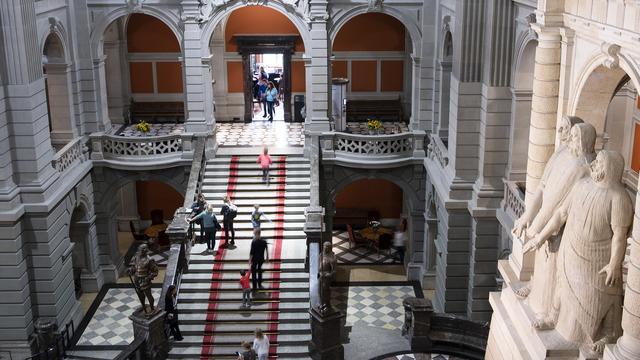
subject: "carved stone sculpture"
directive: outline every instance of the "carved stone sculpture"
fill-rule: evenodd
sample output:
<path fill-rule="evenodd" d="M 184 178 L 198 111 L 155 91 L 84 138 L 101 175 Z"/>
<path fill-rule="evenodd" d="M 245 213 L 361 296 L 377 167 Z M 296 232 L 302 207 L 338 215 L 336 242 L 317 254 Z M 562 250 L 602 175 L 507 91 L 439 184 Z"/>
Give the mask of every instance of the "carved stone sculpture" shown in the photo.
<path fill-rule="evenodd" d="M 513 233 L 526 242 L 537 235 L 552 216 L 554 211 L 563 204 L 573 186 L 582 178 L 588 176 L 589 172 L 588 164 L 594 157 L 594 147 L 596 136 L 596 130 L 589 124 L 584 124 L 580 119 L 565 117 L 558 128 L 560 145 L 548 162 L 543 173 L 539 186 L 525 212 L 515 223 Z M 548 242 L 544 250 L 538 251 L 535 256 L 534 272 L 531 282 L 524 288 L 516 290 L 516 294 L 523 297 L 529 296 L 529 304 L 539 319 L 534 323 L 534 327 L 540 327 L 551 310 L 556 279 L 556 261 L 560 235 L 556 235 Z"/>
<path fill-rule="evenodd" d="M 541 246 L 564 225 L 564 229 L 558 261 L 558 283 L 554 304 L 554 321 L 549 324 L 549 328 L 555 328 L 566 340 L 586 345 L 588 350 L 601 353 L 605 344 L 613 342 L 621 333 L 622 265 L 626 247 L 626 236 L 632 221 L 633 214 L 632 203 L 621 181 L 624 167 L 624 160 L 621 154 L 614 151 L 604 150 L 599 152 L 596 159 L 591 165 L 590 177 L 578 182 L 571 191 L 567 200 L 555 211 L 553 216 L 535 239 L 525 246 L 526 252 Z"/>
<path fill-rule="evenodd" d="M 332 246 L 331 242 L 323 242 L 323 250 L 321 260 L 321 265 L 319 274 L 320 282 L 320 303 L 318 311 L 322 314 L 330 313 L 332 308 L 331 303 L 331 282 L 335 275 L 337 260 L 332 250 Z"/>
<path fill-rule="evenodd" d="M 129 269 L 129 275 L 142 306 L 142 311 L 146 314 L 151 314 L 155 313 L 154 302 L 153 296 L 151 290 L 151 285 L 152 281 L 158 274 L 158 268 L 155 261 L 148 255 L 148 248 L 146 244 L 139 245 L 139 247 L 134 259 L 134 264 Z M 146 299 L 149 299 L 150 308 L 151 312 L 147 312 L 145 304 Z"/>

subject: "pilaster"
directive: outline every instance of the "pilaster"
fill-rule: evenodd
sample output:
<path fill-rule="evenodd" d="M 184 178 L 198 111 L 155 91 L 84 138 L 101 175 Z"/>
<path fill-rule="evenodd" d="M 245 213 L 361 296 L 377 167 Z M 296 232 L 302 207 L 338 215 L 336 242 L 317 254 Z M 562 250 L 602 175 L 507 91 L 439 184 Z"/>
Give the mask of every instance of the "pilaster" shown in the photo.
<path fill-rule="evenodd" d="M 307 76 L 311 79 L 307 83 L 307 89 L 305 130 L 308 132 L 316 132 L 329 131 L 331 85 L 329 66 L 329 41 L 327 29 L 328 13 L 328 2 L 325 0 L 310 0 L 309 5 L 310 12 L 309 19 L 309 24 L 311 43 L 305 45 L 305 57 L 310 57 L 310 63 L 305 67 L 308 71 Z"/>

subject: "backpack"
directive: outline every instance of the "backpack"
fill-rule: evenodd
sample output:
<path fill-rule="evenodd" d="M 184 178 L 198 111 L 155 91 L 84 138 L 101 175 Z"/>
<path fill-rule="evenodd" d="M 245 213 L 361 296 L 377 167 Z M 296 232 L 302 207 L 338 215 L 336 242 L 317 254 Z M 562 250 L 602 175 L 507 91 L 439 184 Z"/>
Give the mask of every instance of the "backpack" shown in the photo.
<path fill-rule="evenodd" d="M 229 212 L 228 214 L 231 219 L 234 219 L 237 215 L 237 208 L 234 204 L 230 203 L 229 206 Z"/>

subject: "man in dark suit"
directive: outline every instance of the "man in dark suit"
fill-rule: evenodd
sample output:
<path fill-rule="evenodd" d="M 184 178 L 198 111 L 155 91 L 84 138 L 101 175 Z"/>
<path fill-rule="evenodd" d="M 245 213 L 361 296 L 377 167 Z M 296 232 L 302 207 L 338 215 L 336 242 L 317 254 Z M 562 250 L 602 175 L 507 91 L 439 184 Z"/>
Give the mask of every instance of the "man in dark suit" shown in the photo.
<path fill-rule="evenodd" d="M 262 283 L 262 266 L 265 261 L 268 261 L 268 249 L 267 242 L 261 238 L 260 233 L 260 228 L 254 230 L 254 238 L 252 241 L 250 251 L 250 258 L 249 260 L 251 268 L 252 276 L 252 289 L 256 291 L 263 288 Z"/>

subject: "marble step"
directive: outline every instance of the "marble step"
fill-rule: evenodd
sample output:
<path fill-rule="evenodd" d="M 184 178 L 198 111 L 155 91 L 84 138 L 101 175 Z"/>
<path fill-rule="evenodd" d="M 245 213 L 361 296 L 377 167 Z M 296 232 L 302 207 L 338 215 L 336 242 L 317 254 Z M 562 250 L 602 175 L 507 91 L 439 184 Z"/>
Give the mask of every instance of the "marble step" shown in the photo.
<path fill-rule="evenodd" d="M 225 252 L 224 257 L 225 260 L 236 260 L 248 262 L 249 256 L 249 249 L 250 245 L 249 241 L 244 241 L 238 242 L 237 240 L 235 250 L 230 247 L 228 249 L 222 248 Z M 306 255 L 306 249 L 303 243 L 295 244 L 292 239 L 290 246 L 286 246 L 286 242 L 281 249 L 280 258 L 285 259 L 304 259 Z M 198 250 L 192 250 L 192 256 L 197 255 L 202 256 L 202 260 L 210 259 L 211 261 L 215 260 L 216 255 L 205 253 L 206 245 L 204 244 L 197 244 L 193 247 Z M 273 259 L 275 258 L 274 253 L 274 248 L 269 238 L 266 238 L 267 242 L 269 244 L 269 257 Z M 220 241 L 216 241 L 215 250 L 219 251 Z"/>
<path fill-rule="evenodd" d="M 305 164 L 309 165 L 309 160 L 303 157 L 295 156 L 286 156 L 284 161 L 288 164 Z M 241 155 L 236 157 L 236 161 L 241 164 L 246 163 L 253 164 L 257 164 L 257 156 L 251 155 L 247 155 L 245 156 Z M 207 160 L 207 164 L 222 164 L 231 162 L 232 156 L 225 156 L 223 157 L 218 157 L 211 159 Z M 272 154 L 271 157 L 273 164 L 277 164 L 281 162 L 281 156 Z"/>
<path fill-rule="evenodd" d="M 273 196 L 276 196 L 277 187 L 280 184 L 274 183 L 270 183 L 269 185 L 260 183 L 261 184 L 243 184 L 235 185 L 234 188 L 236 195 L 241 192 L 269 191 L 273 193 Z M 206 183 L 202 187 L 203 191 L 210 192 L 215 192 L 223 194 L 226 194 L 228 188 L 228 184 L 213 185 Z M 286 184 L 286 192 L 307 192 L 311 186 L 307 183 L 308 184 Z"/>
<path fill-rule="evenodd" d="M 285 220 L 287 215 L 304 215 L 306 207 L 304 206 L 289 206 L 285 203 L 284 209 L 280 209 L 285 215 Z M 249 216 L 254 209 L 253 205 L 253 204 L 240 205 L 236 204 L 238 211 L 238 216 Z M 213 205 L 215 210 L 216 216 L 218 216 L 223 204 L 220 196 L 220 199 L 215 199 L 211 200 L 207 199 L 208 203 Z M 279 211 L 277 206 L 267 206 L 261 205 L 260 209 L 267 214 L 273 214 Z"/>
<path fill-rule="evenodd" d="M 253 339 L 253 332 L 249 332 L 242 334 L 214 334 L 214 343 L 221 345 L 231 345 L 236 346 L 243 341 L 247 341 L 249 339 Z M 311 340 L 311 333 L 302 333 L 300 334 L 277 334 L 277 342 L 271 342 L 271 344 L 286 345 L 290 345 L 293 343 L 303 343 Z M 203 335 L 187 335 L 186 337 L 183 330 L 184 340 L 178 345 L 183 346 L 186 344 L 202 344 L 203 340 Z M 265 333 L 270 340 L 275 336 L 267 331 Z"/>
<path fill-rule="evenodd" d="M 309 302 L 308 288 L 306 292 L 284 290 L 278 293 L 260 290 L 255 297 L 256 301 L 270 302 L 277 301 L 286 301 Z M 188 292 L 181 290 L 179 296 L 179 301 L 183 302 L 210 301 L 211 292 L 207 291 Z M 217 294 L 216 302 L 235 302 L 240 304 L 242 300 L 242 293 L 239 291 L 219 291 Z"/>
<path fill-rule="evenodd" d="M 205 178 L 210 179 L 214 178 L 219 179 L 229 179 L 229 168 L 219 167 L 214 168 L 205 170 Z M 247 168 L 237 171 L 234 175 L 238 181 L 247 178 L 257 178 L 261 179 L 262 175 L 262 171 L 258 168 L 252 169 Z M 288 167 L 287 166 L 286 173 L 286 179 L 296 179 L 301 178 L 307 180 L 310 178 L 310 170 L 294 170 Z"/>
<path fill-rule="evenodd" d="M 308 205 L 309 199 L 309 191 L 291 191 L 285 190 L 283 195 L 279 194 L 275 186 L 271 185 L 268 189 L 265 185 L 265 190 L 261 189 L 236 191 L 233 197 L 235 203 L 239 199 L 256 199 L 253 203 L 262 205 L 264 200 L 274 200 L 283 198 L 287 200 L 292 199 L 306 199 Z M 227 193 L 227 189 L 219 190 L 213 185 L 205 185 L 200 189 L 204 194 L 206 199 L 222 198 Z M 267 204 L 279 204 L 275 202 L 270 202 Z"/>
<path fill-rule="evenodd" d="M 256 312 L 272 312 L 269 306 L 270 302 L 260 302 L 258 298 L 250 309 L 244 309 L 240 308 L 241 303 L 227 302 L 216 302 L 216 312 L 227 312 L 231 311 L 236 312 L 241 311 L 245 313 Z M 278 310 L 281 312 L 308 312 L 309 308 L 309 302 L 291 302 L 281 301 L 278 305 Z M 178 305 L 180 313 L 201 312 L 205 312 L 208 310 L 209 302 L 204 302 L 184 303 L 179 301 Z"/>
<path fill-rule="evenodd" d="M 277 229 L 284 229 L 285 231 L 290 230 L 303 230 L 304 226 L 304 222 L 300 221 L 289 221 L 285 218 L 282 224 L 276 224 L 276 216 L 269 214 L 264 213 L 268 219 L 272 220 L 272 223 L 265 219 L 261 223 L 261 231 Z M 236 231 L 249 230 L 253 231 L 253 227 L 250 221 L 250 217 L 243 219 L 239 217 L 236 217 L 233 226 Z M 199 224 L 194 224 L 194 229 L 199 229 Z"/>
<path fill-rule="evenodd" d="M 309 283 L 301 281 L 287 281 L 287 279 L 282 279 L 282 281 L 264 281 L 267 279 L 263 279 L 264 290 L 271 290 L 278 289 L 282 291 L 309 291 Z M 180 286 L 180 291 L 210 291 L 212 285 L 210 279 L 206 281 L 192 282 L 182 282 Z M 237 281 L 216 281 L 217 289 L 216 291 L 233 291 L 242 292 L 238 279 L 234 279 Z M 239 276 L 235 277 L 239 279 Z"/>
<path fill-rule="evenodd" d="M 258 326 L 265 330 L 271 322 L 262 322 L 257 326 L 255 322 L 251 322 L 247 323 L 220 323 L 215 325 L 215 334 L 224 333 L 229 333 L 233 334 L 240 333 L 253 333 Z M 292 323 L 284 322 L 279 324 L 278 330 L 285 330 L 291 333 L 294 332 L 303 333 L 309 331 L 310 333 L 310 327 L 309 323 L 292 322 Z M 188 324 L 180 325 L 181 331 L 197 332 L 197 334 L 206 334 L 205 323 L 200 323 L 198 324 Z"/>
<path fill-rule="evenodd" d="M 228 312 L 215 312 L 215 319 L 212 321 L 207 320 L 207 312 L 195 313 L 180 313 L 179 318 L 180 324 L 207 323 L 242 323 L 265 322 L 273 321 L 272 318 L 276 316 L 273 312 L 248 312 L 238 311 L 234 313 Z M 277 321 L 283 323 L 309 323 L 309 312 L 278 312 L 277 315 Z"/>
<path fill-rule="evenodd" d="M 200 359 L 207 358 L 207 355 L 201 355 L 202 350 L 200 345 L 194 344 L 194 346 L 184 347 L 175 344 L 168 358 L 171 359 L 183 358 L 194 359 Z M 278 346 L 277 359 L 303 359 L 308 360 L 308 347 L 305 343 L 298 346 Z M 237 359 L 235 352 L 240 350 L 240 345 L 237 344 L 232 346 L 212 346 L 210 353 L 208 355 L 212 359 Z M 270 359 L 275 359 L 277 358 L 270 355 Z"/>
<path fill-rule="evenodd" d="M 197 270 L 192 271 L 191 266 L 197 266 L 194 264 L 190 266 L 189 272 L 182 275 L 182 284 L 191 283 L 197 283 L 204 282 L 209 283 L 212 279 L 212 274 L 216 273 L 220 273 L 216 281 L 236 283 L 239 281 L 239 269 L 225 269 L 222 271 L 216 271 L 212 270 L 213 265 L 201 264 L 196 264 L 199 265 L 203 265 L 199 270 L 204 270 L 201 272 L 196 272 Z M 278 281 L 283 282 L 293 282 L 298 283 L 308 281 L 308 274 L 303 272 L 289 272 L 285 269 L 284 271 L 273 271 L 267 270 L 263 271 L 263 281 L 266 282 Z M 279 277 L 274 278 L 275 274 Z M 245 264 L 245 270 L 247 265 Z"/>
<path fill-rule="evenodd" d="M 235 195 L 233 197 L 233 203 L 240 208 L 245 206 L 252 207 L 256 204 L 258 204 L 262 207 L 275 207 L 280 204 L 281 201 L 274 196 L 267 198 L 263 198 L 258 201 L 249 197 L 243 196 L 239 197 Z M 308 207 L 310 203 L 309 198 L 300 197 L 296 198 L 285 198 L 285 207 Z M 226 193 L 204 193 L 206 199 L 214 204 L 214 208 L 220 210 L 223 196 L 227 194 Z"/>
<path fill-rule="evenodd" d="M 270 173 L 270 184 L 280 184 L 284 183 L 288 185 L 301 184 L 310 184 L 310 177 L 291 177 L 287 176 L 284 180 L 279 176 L 274 173 Z M 263 185 L 261 172 L 254 177 L 234 177 L 233 182 L 238 185 Z M 203 181 L 204 184 L 208 184 L 227 185 L 230 181 L 228 176 L 224 178 L 220 177 L 207 177 L 206 172 Z"/>

